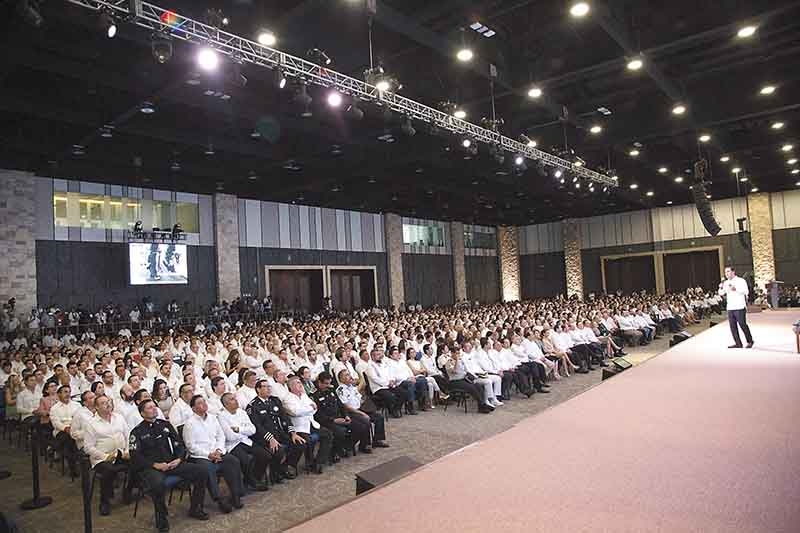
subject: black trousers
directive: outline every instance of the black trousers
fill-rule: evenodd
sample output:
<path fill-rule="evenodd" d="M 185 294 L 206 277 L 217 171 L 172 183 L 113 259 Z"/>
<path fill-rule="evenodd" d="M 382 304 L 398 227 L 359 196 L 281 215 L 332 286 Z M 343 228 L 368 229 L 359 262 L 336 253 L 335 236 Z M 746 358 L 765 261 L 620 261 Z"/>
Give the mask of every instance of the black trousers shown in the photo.
<path fill-rule="evenodd" d="M 100 499 L 101 503 L 109 503 L 113 497 L 114 487 L 114 482 L 118 474 L 128 471 L 130 467 L 128 461 L 119 459 L 113 462 L 103 461 L 95 465 L 94 469 L 100 480 Z M 129 474 L 124 491 L 126 495 L 130 495 L 130 485 L 131 477 Z"/>
<path fill-rule="evenodd" d="M 483 397 L 483 388 L 478 386 L 463 379 L 459 380 L 449 380 L 450 389 L 463 391 L 470 395 L 476 401 L 479 406 L 485 403 Z"/>
<path fill-rule="evenodd" d="M 433 377 L 440 389 L 443 393 L 447 394 L 449 387 L 449 382 L 444 376 L 440 375 L 434 375 Z"/>
<path fill-rule="evenodd" d="M 166 522 L 168 514 L 165 499 L 167 489 L 164 483 L 165 478 L 169 476 L 179 477 L 191 483 L 192 487 L 190 508 L 193 510 L 202 509 L 207 483 L 207 471 L 203 466 L 196 464 L 183 462 L 175 468 L 166 472 L 161 472 L 152 468 L 145 469 L 138 474 L 144 482 L 154 504 L 156 523 L 157 527 Z"/>
<path fill-rule="evenodd" d="M 381 389 L 372 394 L 374 400 L 377 400 L 378 406 L 386 407 L 390 412 L 395 413 L 406 400 L 405 396 L 400 397 L 391 390 L 389 389 Z M 398 390 L 399 393 L 405 394 L 406 391 Z"/>
<path fill-rule="evenodd" d="M 370 420 L 374 428 L 374 432 L 372 436 L 372 442 L 381 441 L 386 441 L 385 427 L 385 423 L 384 418 L 380 413 L 374 412 L 367 412 L 370 418 Z"/>
<path fill-rule="evenodd" d="M 306 441 L 305 454 L 306 465 L 309 466 L 313 464 L 327 464 L 333 441 L 333 435 L 331 431 L 322 425 L 319 429 L 312 429 L 312 433 L 296 433 Z M 314 449 L 317 442 L 320 444 L 315 457 Z"/>
<path fill-rule="evenodd" d="M 228 454 L 224 454 L 221 462 L 215 463 L 207 459 L 202 459 L 194 458 L 190 460 L 203 467 L 207 473 L 208 488 L 214 500 L 220 500 L 219 484 L 217 473 L 221 474 L 227 485 L 232 498 L 239 498 L 243 493 L 242 468 L 240 462 L 235 455 Z"/>
<path fill-rule="evenodd" d="M 753 342 L 752 336 L 746 320 L 746 309 L 742 309 L 738 310 L 728 310 L 728 317 L 731 333 L 736 344 L 734 345 L 741 346 L 742 344 L 738 329 L 741 328 L 745 335 L 746 340 L 748 344 L 752 344 Z"/>
<path fill-rule="evenodd" d="M 355 445 L 358 444 L 361 449 L 371 445 L 371 421 L 358 415 L 350 417 L 351 421 L 349 425 L 332 423 L 324 425 L 333 435 L 333 446 L 336 451 L 344 451 L 351 444 Z"/>
<path fill-rule="evenodd" d="M 273 455 L 266 448 L 256 445 L 250 446 L 240 441 L 229 453 L 237 458 L 242 466 L 242 469 L 246 482 L 252 484 L 263 480 L 269 463 L 273 459 Z M 278 448 L 278 455 L 281 456 L 281 448 Z"/>
<path fill-rule="evenodd" d="M 511 371 L 505 371 L 501 377 L 501 395 L 506 399 L 510 399 L 510 389 L 512 384 L 514 380 L 514 376 L 515 372 Z"/>
<path fill-rule="evenodd" d="M 55 437 L 55 446 L 65 457 L 72 473 L 76 472 L 77 448 L 77 444 L 67 432 L 58 432 Z"/>

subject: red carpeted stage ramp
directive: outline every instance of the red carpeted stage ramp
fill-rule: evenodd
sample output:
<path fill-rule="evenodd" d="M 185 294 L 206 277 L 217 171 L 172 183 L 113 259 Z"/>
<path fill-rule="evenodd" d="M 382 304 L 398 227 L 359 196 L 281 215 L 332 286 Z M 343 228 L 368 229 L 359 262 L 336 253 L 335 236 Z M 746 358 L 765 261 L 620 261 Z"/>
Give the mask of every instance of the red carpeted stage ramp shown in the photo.
<path fill-rule="evenodd" d="M 399 480 L 299 526 L 295 531 L 402 532 L 602 532 L 800 532 L 800 361 L 790 323 L 799 313 L 769 312 L 749 316 L 757 348 L 752 350 L 727 350 L 731 336 L 725 322 L 655 358 L 549 410 L 525 420 L 512 429 L 436 461 Z"/>

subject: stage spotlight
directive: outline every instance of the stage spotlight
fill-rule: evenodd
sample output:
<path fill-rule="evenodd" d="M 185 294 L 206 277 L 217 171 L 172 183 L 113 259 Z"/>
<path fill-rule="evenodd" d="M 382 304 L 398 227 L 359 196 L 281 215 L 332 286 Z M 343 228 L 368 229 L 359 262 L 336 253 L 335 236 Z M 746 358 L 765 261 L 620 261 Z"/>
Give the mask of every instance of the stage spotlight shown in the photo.
<path fill-rule="evenodd" d="M 111 15 L 108 12 L 102 11 L 99 16 L 99 21 L 100 25 L 104 30 L 108 38 L 114 38 L 117 33 L 117 27 L 116 23 Z"/>
<path fill-rule="evenodd" d="M 557 169 L 554 173 L 555 178 L 560 178 L 563 176 L 563 172 L 561 169 Z"/>
<path fill-rule="evenodd" d="M 514 161 L 517 166 L 521 166 L 524 162 L 524 157 L 520 155 L 517 155 Z"/>
<path fill-rule="evenodd" d="M 326 66 L 332 64 L 332 59 L 322 50 L 318 48 L 315 48 L 308 50 L 306 55 L 308 60 L 320 66 Z"/>
<path fill-rule="evenodd" d="M 414 136 L 417 133 L 410 118 L 406 116 L 403 119 L 401 127 L 401 131 L 406 135 L 410 137 Z"/>
<path fill-rule="evenodd" d="M 218 29 L 223 26 L 228 26 L 229 20 L 223 13 L 221 9 L 208 8 L 206 12 L 205 16 L 207 24 L 213 27 Z"/>
<path fill-rule="evenodd" d="M 277 68 L 274 75 L 275 77 L 275 86 L 280 89 L 284 89 L 287 84 L 287 79 L 282 69 L 281 68 Z"/>
<path fill-rule="evenodd" d="M 570 9 L 570 13 L 572 17 L 577 18 L 582 18 L 586 16 L 590 11 L 590 5 L 586 2 L 575 2 Z"/>
<path fill-rule="evenodd" d="M 262 29 L 258 34 L 257 39 L 259 43 L 264 46 L 270 47 L 274 47 L 277 42 L 277 39 L 274 33 L 266 29 Z"/>
<path fill-rule="evenodd" d="M 357 103 L 354 100 L 348 107 L 346 111 L 347 116 L 352 119 L 356 121 L 361 121 L 364 117 L 364 111 L 358 107 Z"/>
<path fill-rule="evenodd" d="M 469 148 L 472 146 L 472 142 L 470 139 L 466 138 L 462 140 L 462 146 L 465 148 Z"/>
<path fill-rule="evenodd" d="M 314 116 L 311 110 L 311 106 L 313 99 L 308 93 L 307 85 L 305 83 L 301 83 L 298 94 L 295 96 L 294 100 L 303 110 L 300 117 L 307 118 Z"/>
<path fill-rule="evenodd" d="M 672 109 L 672 113 L 675 115 L 683 115 L 686 111 L 686 107 L 682 104 L 676 104 Z"/>
<path fill-rule="evenodd" d="M 537 142 L 526 135 L 521 133 L 520 138 L 521 142 L 526 144 L 526 146 L 530 148 L 534 148 L 537 146 Z"/>
<path fill-rule="evenodd" d="M 140 112 L 144 114 L 152 114 L 156 111 L 155 110 L 154 104 L 148 101 L 144 101 L 140 107 Z"/>
<path fill-rule="evenodd" d="M 340 107 L 342 103 L 342 96 L 339 92 L 334 90 L 329 93 L 327 99 L 329 106 L 336 108 Z"/>
<path fill-rule="evenodd" d="M 208 71 L 212 71 L 216 69 L 219 63 L 219 57 L 216 51 L 210 48 L 202 48 L 198 53 L 197 58 L 197 62 L 200 67 L 204 70 Z"/>
<path fill-rule="evenodd" d="M 643 61 L 641 57 L 637 57 L 632 59 L 627 63 L 627 69 L 632 71 L 636 71 L 640 70 L 643 66 Z"/>
<path fill-rule="evenodd" d="M 528 96 L 533 99 L 537 99 L 541 97 L 543 93 L 542 89 L 536 86 L 533 87 L 528 90 Z"/>
<path fill-rule="evenodd" d="M 151 38 L 151 49 L 153 57 L 158 64 L 165 64 L 172 58 L 173 52 L 173 46 L 171 40 L 166 34 L 154 33 Z"/>
<path fill-rule="evenodd" d="M 455 118 L 463 120 L 466 119 L 467 114 L 465 113 L 467 112 L 462 109 L 458 109 L 452 113 Z"/>
<path fill-rule="evenodd" d="M 27 23 L 37 28 L 41 27 L 44 21 L 44 20 L 40 12 L 40 0 L 19 0 L 17 4 L 17 11 Z"/>
<path fill-rule="evenodd" d="M 743 39 L 751 37 L 755 34 L 757 30 L 757 26 L 752 25 L 748 25 L 739 29 L 737 33 L 737 37 Z"/>

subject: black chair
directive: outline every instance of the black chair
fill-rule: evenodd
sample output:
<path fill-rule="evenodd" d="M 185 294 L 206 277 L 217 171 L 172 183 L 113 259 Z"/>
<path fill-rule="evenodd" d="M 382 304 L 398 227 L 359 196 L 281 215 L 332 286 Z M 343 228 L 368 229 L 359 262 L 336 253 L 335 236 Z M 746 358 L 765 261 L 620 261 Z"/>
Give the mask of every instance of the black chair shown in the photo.
<path fill-rule="evenodd" d="M 385 426 L 388 426 L 388 422 L 391 417 L 391 412 L 388 406 L 383 403 L 380 399 L 372 394 L 371 388 L 368 380 L 365 375 L 364 380 L 365 380 L 364 401 L 371 401 L 380 412 L 384 419 Z M 398 409 L 398 412 L 402 418 L 402 409 Z"/>
<path fill-rule="evenodd" d="M 460 407 L 463 403 L 465 415 L 468 411 L 468 402 L 470 395 L 466 392 L 460 389 L 449 387 L 449 397 L 446 401 L 445 399 L 443 412 L 446 413 L 448 407 L 451 400 L 455 401 L 457 407 Z M 441 371 L 444 377 L 450 382 L 449 376 L 445 368 L 440 368 Z"/>

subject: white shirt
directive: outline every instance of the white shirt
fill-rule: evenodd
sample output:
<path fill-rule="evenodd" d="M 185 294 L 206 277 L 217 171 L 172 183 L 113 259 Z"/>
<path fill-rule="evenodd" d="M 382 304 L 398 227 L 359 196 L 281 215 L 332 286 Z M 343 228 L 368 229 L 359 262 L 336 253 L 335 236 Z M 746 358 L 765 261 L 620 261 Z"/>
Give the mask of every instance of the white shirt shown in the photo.
<path fill-rule="evenodd" d="M 70 431 L 70 435 L 76 443 L 78 449 L 83 449 L 84 443 L 85 433 L 88 429 L 91 420 L 96 414 L 85 407 L 81 406 L 74 414 L 71 422 Z"/>
<path fill-rule="evenodd" d="M 170 421 L 176 430 L 179 426 L 185 425 L 186 423 L 194 414 L 189 406 L 182 398 L 178 398 L 173 405 L 169 412 L 170 414 Z"/>
<path fill-rule="evenodd" d="M 218 416 L 218 419 L 223 431 L 225 438 L 225 451 L 229 452 L 241 442 L 248 446 L 252 446 L 252 441 L 249 437 L 255 434 L 256 429 L 246 412 L 239 407 L 236 412 L 232 414 L 227 409 L 223 409 Z M 237 427 L 238 431 L 232 429 Z"/>
<path fill-rule="evenodd" d="M 110 422 L 96 415 L 89 420 L 84 436 L 84 450 L 89 456 L 93 467 L 106 459 L 108 455 L 118 450 L 123 452 L 128 450 L 129 435 L 130 431 L 124 419 L 118 414 L 112 412 Z"/>
<path fill-rule="evenodd" d="M 314 418 L 317 408 L 313 401 L 304 393 L 301 396 L 291 393 L 283 400 L 283 405 L 287 413 L 290 415 L 292 424 L 296 432 L 309 434 L 311 431 L 311 427 L 319 428 L 319 423 Z"/>
<path fill-rule="evenodd" d="M 237 390 L 236 396 L 237 400 L 240 406 L 247 406 L 257 395 L 255 389 L 244 385 Z"/>
<path fill-rule="evenodd" d="M 128 402 L 119 398 L 114 401 L 114 407 L 113 411 L 121 415 L 125 419 L 126 423 L 130 423 L 134 414 L 134 413 L 138 414 L 138 407 L 132 401 Z"/>
<path fill-rule="evenodd" d="M 183 438 L 187 448 L 190 457 L 202 459 L 207 459 L 210 454 L 216 450 L 225 453 L 225 436 L 216 416 L 207 413 L 205 417 L 201 417 L 194 413 L 185 423 L 183 430 Z"/>
<path fill-rule="evenodd" d="M 19 392 L 17 399 L 17 411 L 21 419 L 31 416 L 38 408 L 41 397 L 41 393 L 32 392 L 26 387 Z"/>
<path fill-rule="evenodd" d="M 747 297 L 749 293 L 749 289 L 746 281 L 742 278 L 736 276 L 731 279 L 723 282 L 722 287 L 719 291 L 719 295 L 725 295 L 727 302 L 726 308 L 728 311 L 746 309 L 747 301 Z"/>
<path fill-rule="evenodd" d="M 52 406 L 49 414 L 51 422 L 53 426 L 53 434 L 54 436 L 63 431 L 66 427 L 70 427 L 75 414 L 79 409 L 79 404 L 70 401 L 65 404 L 59 400 Z"/>

